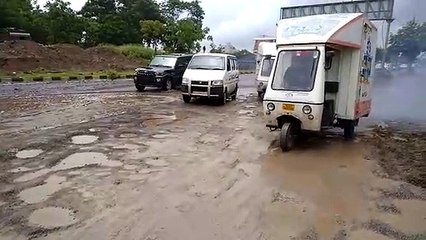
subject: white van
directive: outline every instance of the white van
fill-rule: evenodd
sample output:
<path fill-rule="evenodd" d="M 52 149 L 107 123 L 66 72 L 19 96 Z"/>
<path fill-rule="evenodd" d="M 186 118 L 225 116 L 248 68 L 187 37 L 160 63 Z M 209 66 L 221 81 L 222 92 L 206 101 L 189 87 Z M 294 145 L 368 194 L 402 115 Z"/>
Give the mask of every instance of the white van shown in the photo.
<path fill-rule="evenodd" d="M 234 101 L 237 95 L 239 78 L 239 74 L 236 57 L 232 55 L 212 53 L 200 53 L 193 56 L 183 76 L 181 89 L 184 102 L 189 103 L 192 97 L 198 97 L 212 99 L 219 101 L 220 104 L 225 104 L 230 97 Z"/>

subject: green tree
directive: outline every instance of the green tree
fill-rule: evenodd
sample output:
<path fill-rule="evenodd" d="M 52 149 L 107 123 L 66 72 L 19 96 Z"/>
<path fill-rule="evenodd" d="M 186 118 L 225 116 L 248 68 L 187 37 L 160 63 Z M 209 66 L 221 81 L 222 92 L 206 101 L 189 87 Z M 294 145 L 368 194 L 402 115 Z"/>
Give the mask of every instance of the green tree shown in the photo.
<path fill-rule="evenodd" d="M 204 29 L 202 24 L 204 17 L 204 12 L 200 5 L 200 2 L 197 0 L 189 2 L 178 0 L 166 0 L 161 5 L 161 10 L 166 22 L 166 32 L 164 38 L 165 49 L 169 51 L 180 52 L 190 52 L 199 50 L 201 46 L 197 43 L 206 37 L 209 31 L 208 27 Z"/>
<path fill-rule="evenodd" d="M 390 44 L 389 51 L 394 55 L 399 55 L 400 52 L 404 58 L 406 58 L 409 63 L 410 68 L 412 63 L 413 63 L 418 55 L 421 53 L 422 47 L 426 46 L 422 44 L 425 40 L 421 38 L 426 36 L 426 33 L 421 31 L 426 30 L 425 24 L 421 25 L 413 19 L 397 31 L 397 33 L 390 36 Z"/>
<path fill-rule="evenodd" d="M 155 52 L 156 50 L 158 45 L 163 41 L 165 33 L 165 28 L 163 23 L 157 20 L 145 20 L 140 22 L 141 26 L 142 37 L 145 42 L 151 47 L 154 47 Z"/>
<path fill-rule="evenodd" d="M 49 2 L 45 5 L 46 11 L 43 16 L 39 16 L 45 20 L 40 22 L 44 22 L 49 34 L 47 39 L 49 43 L 71 43 L 76 44 L 82 39 L 82 35 L 85 28 L 85 23 L 83 19 L 77 15 L 75 11 L 70 8 L 70 3 L 62 0 L 56 0 Z"/>
<path fill-rule="evenodd" d="M 88 0 L 81 10 L 81 14 L 85 17 L 97 23 L 91 25 L 87 32 L 91 39 L 100 43 L 124 44 L 127 43 L 142 43 L 142 37 L 140 33 L 140 21 L 147 20 L 161 20 L 161 15 L 159 5 L 153 0 Z"/>

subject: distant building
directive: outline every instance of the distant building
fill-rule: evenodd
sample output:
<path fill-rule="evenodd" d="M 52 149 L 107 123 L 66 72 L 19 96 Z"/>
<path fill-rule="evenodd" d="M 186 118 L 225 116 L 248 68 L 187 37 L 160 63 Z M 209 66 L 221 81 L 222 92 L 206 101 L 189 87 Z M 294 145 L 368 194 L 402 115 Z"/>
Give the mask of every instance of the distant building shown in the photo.
<path fill-rule="evenodd" d="M 31 40 L 31 34 L 21 29 L 11 28 L 3 28 L 5 29 L 0 29 L 0 41 L 17 40 Z"/>

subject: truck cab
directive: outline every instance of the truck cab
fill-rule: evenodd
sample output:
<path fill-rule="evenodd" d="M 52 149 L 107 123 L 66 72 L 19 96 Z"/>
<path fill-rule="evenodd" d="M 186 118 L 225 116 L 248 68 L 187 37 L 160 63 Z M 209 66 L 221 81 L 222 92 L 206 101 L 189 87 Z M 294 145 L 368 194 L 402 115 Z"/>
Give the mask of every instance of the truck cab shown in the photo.
<path fill-rule="evenodd" d="M 258 70 L 256 74 L 256 81 L 258 96 L 259 98 L 263 98 L 263 96 L 266 90 L 267 85 L 275 60 L 277 52 L 276 45 L 274 42 L 262 42 L 258 44 L 257 58 Z"/>

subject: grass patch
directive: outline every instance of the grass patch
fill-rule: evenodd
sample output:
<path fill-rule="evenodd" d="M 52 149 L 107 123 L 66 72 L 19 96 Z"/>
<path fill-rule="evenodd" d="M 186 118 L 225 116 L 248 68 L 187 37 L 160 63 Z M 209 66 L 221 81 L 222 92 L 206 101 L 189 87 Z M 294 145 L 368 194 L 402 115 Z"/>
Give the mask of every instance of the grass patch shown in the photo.
<path fill-rule="evenodd" d="M 151 60 L 154 56 L 154 49 L 146 47 L 140 44 L 127 44 L 118 46 L 107 44 L 108 45 L 103 45 L 101 46 L 109 48 L 128 57 L 138 59 Z"/>
<path fill-rule="evenodd" d="M 95 79 L 100 78 L 98 77 L 102 75 L 111 76 L 115 76 L 113 77 L 129 75 L 134 73 L 134 70 L 114 71 L 116 70 L 105 70 L 103 71 L 95 71 L 91 72 L 83 71 L 82 72 L 76 71 L 51 72 L 39 71 L 23 72 L 19 72 L 15 74 L 16 78 L 23 78 L 24 81 L 33 81 L 33 79 L 57 79 L 68 80 L 72 78 L 71 80 L 82 79 L 86 76 L 91 76 Z M 10 80 L 14 75 L 5 73 L 0 72 L 0 79 L 6 79 L 6 78 Z"/>

